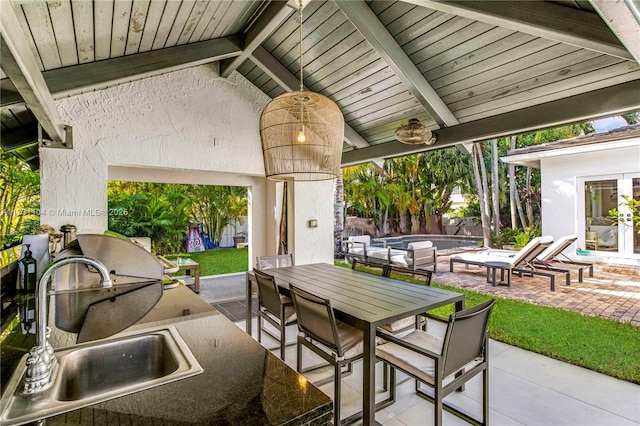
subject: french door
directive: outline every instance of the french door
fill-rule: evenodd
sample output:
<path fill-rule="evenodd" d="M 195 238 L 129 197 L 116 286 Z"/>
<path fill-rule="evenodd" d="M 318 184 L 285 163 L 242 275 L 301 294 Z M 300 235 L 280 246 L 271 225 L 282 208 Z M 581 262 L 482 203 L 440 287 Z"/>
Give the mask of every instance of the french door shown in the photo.
<path fill-rule="evenodd" d="M 639 230 L 634 221 L 634 215 L 639 214 L 631 208 L 632 200 L 640 201 L 640 173 L 631 173 L 589 177 L 580 179 L 583 196 L 580 210 L 584 213 L 580 221 L 583 230 L 582 235 L 585 249 L 606 254 L 628 256 L 640 256 L 640 237 Z"/>

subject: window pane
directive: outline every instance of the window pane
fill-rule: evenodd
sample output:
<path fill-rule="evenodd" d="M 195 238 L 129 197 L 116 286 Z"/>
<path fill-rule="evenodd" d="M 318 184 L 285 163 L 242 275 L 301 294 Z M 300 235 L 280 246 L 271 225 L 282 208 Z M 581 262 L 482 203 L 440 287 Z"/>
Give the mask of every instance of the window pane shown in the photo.
<path fill-rule="evenodd" d="M 616 221 L 609 216 L 609 210 L 617 208 L 617 199 L 618 195 L 617 180 L 603 180 L 601 181 L 591 181 L 585 182 L 585 215 L 586 219 L 585 240 L 587 249 L 606 251 L 618 251 L 618 227 Z"/>

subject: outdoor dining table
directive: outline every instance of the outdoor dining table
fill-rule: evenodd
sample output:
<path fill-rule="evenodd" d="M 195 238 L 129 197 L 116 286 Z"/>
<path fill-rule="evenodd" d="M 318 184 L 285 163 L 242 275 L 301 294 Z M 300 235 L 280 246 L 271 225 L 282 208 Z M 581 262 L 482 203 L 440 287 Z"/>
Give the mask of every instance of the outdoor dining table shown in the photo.
<path fill-rule="evenodd" d="M 330 299 L 336 318 L 362 330 L 364 335 L 363 372 L 363 425 L 375 425 L 375 348 L 376 328 L 380 325 L 403 318 L 408 317 L 442 306 L 454 303 L 456 312 L 464 308 L 464 294 L 411 283 L 324 263 L 268 269 L 262 271 L 274 277 L 277 285 L 283 294 L 288 294 L 290 284 L 321 297 Z M 252 284 L 255 280 L 254 272 L 248 271 L 246 282 L 247 312 L 246 331 L 251 335 Z"/>

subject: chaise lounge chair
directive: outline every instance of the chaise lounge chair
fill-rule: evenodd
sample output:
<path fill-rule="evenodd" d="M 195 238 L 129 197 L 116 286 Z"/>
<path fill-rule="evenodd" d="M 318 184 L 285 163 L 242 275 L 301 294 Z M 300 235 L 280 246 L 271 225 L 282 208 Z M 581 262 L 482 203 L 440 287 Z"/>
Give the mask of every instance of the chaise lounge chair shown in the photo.
<path fill-rule="evenodd" d="M 561 266 L 574 265 L 578 266 L 578 281 L 583 282 L 583 269 L 589 268 L 589 277 L 593 277 L 593 271 L 594 267 L 593 263 L 576 261 L 565 255 L 563 251 L 573 244 L 578 239 L 574 234 L 562 237 L 554 242 L 550 245 L 533 260 L 537 267 L 550 270 L 572 270 L 569 268 L 565 269 Z M 512 257 L 519 252 L 511 250 L 485 250 L 477 254 L 493 256 L 499 256 Z"/>
<path fill-rule="evenodd" d="M 507 285 L 510 285 L 511 274 L 515 272 L 520 275 L 537 275 L 549 278 L 551 291 L 555 291 L 555 274 L 539 270 L 544 269 L 550 271 L 564 273 L 566 276 L 566 285 L 570 285 L 570 278 L 569 271 L 565 269 L 557 269 L 550 266 L 545 266 L 537 265 L 536 258 L 552 244 L 553 239 L 549 236 L 535 237 L 525 247 L 511 256 L 503 254 L 505 253 L 491 255 L 487 253 L 463 253 L 451 256 L 450 261 L 450 272 L 454 272 L 454 263 L 461 263 L 467 265 L 474 265 L 487 268 L 487 276 L 489 276 L 489 270 L 493 269 L 494 274 L 496 267 L 503 271 L 507 271 Z"/>
<path fill-rule="evenodd" d="M 563 253 L 564 250 L 574 243 L 578 239 L 574 234 L 562 237 L 553 243 L 545 250 L 541 254 L 536 257 L 535 261 L 536 265 L 554 270 L 559 269 L 557 265 L 578 265 L 578 282 L 583 282 L 583 269 L 588 268 L 589 272 L 589 277 L 593 277 L 594 273 L 594 267 L 593 263 L 576 261 L 570 258 Z"/>

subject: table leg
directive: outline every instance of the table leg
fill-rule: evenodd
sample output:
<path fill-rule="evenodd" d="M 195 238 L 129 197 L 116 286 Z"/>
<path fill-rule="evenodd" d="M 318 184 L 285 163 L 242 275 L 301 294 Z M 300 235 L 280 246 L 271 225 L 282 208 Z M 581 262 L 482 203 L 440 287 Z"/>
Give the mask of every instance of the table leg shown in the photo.
<path fill-rule="evenodd" d="M 246 274 L 246 290 L 245 288 L 246 294 L 246 331 L 251 337 L 252 333 L 252 316 L 251 318 L 252 310 L 252 285 L 249 273 L 248 271 Z"/>
<path fill-rule="evenodd" d="M 194 268 L 194 285 L 195 291 L 196 293 L 200 293 L 200 270 L 199 266 L 198 266 Z"/>
<path fill-rule="evenodd" d="M 375 348 L 376 326 L 367 323 L 363 331 L 364 344 L 363 361 L 363 424 L 366 426 L 375 425 Z"/>

